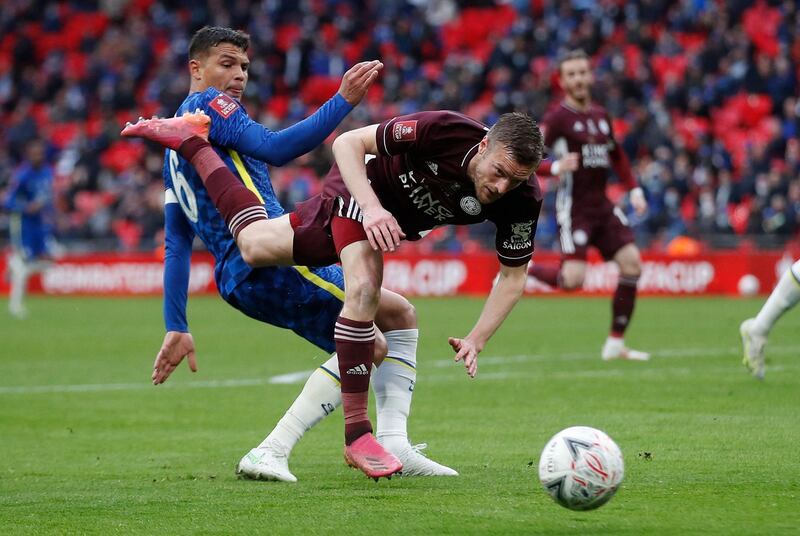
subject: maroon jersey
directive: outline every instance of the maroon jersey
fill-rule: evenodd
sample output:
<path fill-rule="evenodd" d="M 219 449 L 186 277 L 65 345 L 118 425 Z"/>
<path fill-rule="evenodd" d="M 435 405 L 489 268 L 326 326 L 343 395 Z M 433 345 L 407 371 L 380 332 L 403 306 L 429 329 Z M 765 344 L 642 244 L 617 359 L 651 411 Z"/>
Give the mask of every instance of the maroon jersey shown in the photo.
<path fill-rule="evenodd" d="M 635 184 L 627 160 L 615 141 L 610 118 L 603 107 L 592 104 L 587 112 L 580 112 L 563 103 L 546 114 L 542 122 L 545 136 L 545 144 L 550 150 L 555 160 L 570 152 L 574 152 L 580 155 L 580 166 L 575 172 L 562 175 L 559 187 L 558 198 L 563 209 L 571 209 L 572 213 L 583 212 L 609 211 L 613 208 L 605 193 L 610 168 L 614 167 L 620 177 L 629 188 L 633 188 Z"/>
<path fill-rule="evenodd" d="M 580 166 L 575 172 L 561 174 L 556 200 L 556 208 L 562 252 L 568 258 L 585 259 L 587 246 L 592 244 L 598 247 L 605 258 L 610 259 L 623 246 L 633 241 L 633 235 L 621 210 L 615 208 L 605 194 L 609 172 L 612 167 L 629 189 L 636 186 L 626 157 L 615 141 L 610 118 L 604 108 L 594 104 L 585 112 L 581 112 L 562 103 L 544 116 L 543 123 L 545 143 L 556 160 L 573 151 L 580 156 Z M 549 171 L 549 163 L 539 167 L 545 173 Z"/>
<path fill-rule="evenodd" d="M 495 245 L 500 262 L 510 267 L 527 263 L 533 253 L 533 240 L 541 204 L 541 194 L 536 176 L 532 175 L 528 182 L 510 191 L 496 202 L 484 205 L 478 201 L 473 183 L 467 174 L 468 164 L 478 151 L 478 145 L 489 129 L 484 125 L 459 113 L 447 111 L 417 113 L 393 118 L 380 124 L 377 130 L 378 155 L 367 163 L 367 175 L 375 192 L 385 209 L 392 213 L 409 240 L 416 240 L 437 226 L 449 224 L 466 225 L 490 220 L 496 227 Z M 335 165 L 326 178 L 323 196 L 341 196 L 347 190 Z"/>

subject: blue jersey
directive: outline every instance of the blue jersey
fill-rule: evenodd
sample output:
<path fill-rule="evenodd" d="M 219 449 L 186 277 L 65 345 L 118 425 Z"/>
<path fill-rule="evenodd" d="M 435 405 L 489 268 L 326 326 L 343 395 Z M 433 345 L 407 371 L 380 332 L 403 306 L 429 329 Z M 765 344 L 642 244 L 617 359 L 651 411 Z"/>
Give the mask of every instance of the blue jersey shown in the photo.
<path fill-rule="evenodd" d="M 14 175 L 10 186 L 3 201 L 4 208 L 11 212 L 11 241 L 15 248 L 27 259 L 39 257 L 47 253 L 48 242 L 52 233 L 53 201 L 53 195 L 52 188 L 53 176 L 51 168 L 45 164 L 35 168 L 26 163 L 19 167 Z"/>
<path fill-rule="evenodd" d="M 250 118 L 241 103 L 212 87 L 202 92 L 190 94 L 178 109 L 177 114 L 202 110 L 211 117 L 209 141 L 228 167 L 263 202 L 269 218 L 280 216 L 284 212 L 277 199 L 270 181 L 267 164 L 281 165 L 313 149 L 324 141 L 352 108 L 338 93 L 312 115 L 289 128 L 276 132 L 267 129 Z M 168 331 L 188 331 L 185 309 L 192 238 L 197 235 L 216 259 L 215 276 L 220 295 L 233 303 L 235 290 L 254 272 L 243 260 L 226 224 L 209 197 L 200 177 L 190 164 L 173 150 L 166 150 L 163 170 L 165 185 L 165 288 L 164 315 Z M 341 286 L 337 280 L 333 286 Z"/>
<path fill-rule="evenodd" d="M 193 231 L 203 242 L 216 259 L 215 280 L 224 296 L 249 275 L 250 269 L 242 259 L 227 226 L 211 200 L 199 176 L 190 163 L 171 150 L 166 150 L 163 172 L 168 201 L 177 200 Z M 264 204 L 269 216 L 273 218 L 284 213 L 277 200 L 270 181 L 266 164 L 241 153 L 236 149 L 240 136 L 253 122 L 241 105 L 212 87 L 204 92 L 189 95 L 178 110 L 177 115 L 200 108 L 212 117 L 209 139 L 219 155 L 230 169 L 252 190 L 256 193 Z M 211 105 L 220 95 L 233 104 L 235 110 L 225 116 L 219 115 Z"/>

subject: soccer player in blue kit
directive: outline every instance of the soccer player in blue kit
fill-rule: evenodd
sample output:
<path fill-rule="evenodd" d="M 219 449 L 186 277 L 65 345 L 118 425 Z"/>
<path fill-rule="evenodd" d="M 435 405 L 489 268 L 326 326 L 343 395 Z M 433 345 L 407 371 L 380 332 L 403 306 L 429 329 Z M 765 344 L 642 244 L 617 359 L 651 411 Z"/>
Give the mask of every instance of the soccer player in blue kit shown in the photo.
<path fill-rule="evenodd" d="M 26 148 L 26 159 L 15 172 L 3 202 L 3 207 L 11 213 L 10 228 L 12 251 L 8 260 L 8 270 L 11 287 L 8 307 L 11 315 L 21 319 L 28 315 L 23 302 L 29 278 L 32 274 L 43 271 L 50 263 L 52 239 L 53 195 L 52 189 L 53 173 L 46 161 L 45 146 L 41 140 L 32 140 Z"/>
<path fill-rule="evenodd" d="M 162 384 L 186 356 L 192 371 L 197 370 L 193 341 L 185 314 L 193 237 L 198 235 L 216 259 L 215 277 L 221 297 L 243 313 L 258 320 L 293 331 L 328 352 L 334 352 L 334 325 L 340 312 L 344 295 L 342 269 L 336 265 L 318 268 L 287 266 L 252 268 L 245 263 L 225 221 L 215 207 L 194 166 L 172 150 L 166 150 L 163 173 L 165 181 L 165 230 L 164 315 L 167 332 L 154 364 L 153 383 Z M 248 34 L 226 28 L 206 27 L 195 33 L 189 49 L 190 93 L 175 115 L 199 109 L 215 119 L 208 134 L 216 153 L 263 204 L 254 210 L 261 216 L 277 217 L 284 214 L 270 183 L 267 164 L 281 165 L 305 153 L 322 143 L 367 91 L 383 65 L 376 61 L 359 63 L 346 73 L 338 93 L 307 119 L 276 133 L 251 120 L 240 101 L 248 79 Z M 375 351 L 377 368 L 372 376 L 377 405 L 377 437 L 382 446 L 400 461 L 404 475 L 458 475 L 455 471 L 430 460 L 408 442 L 406 426 L 416 375 L 416 349 L 418 334 L 413 306 L 402 296 L 383 289 L 376 323 L 384 335 Z M 236 470 L 242 476 L 264 480 L 297 481 L 288 468 L 288 455 L 304 433 L 341 404 L 338 361 L 335 354 L 312 374 L 303 390 L 270 435 L 242 458 Z"/>

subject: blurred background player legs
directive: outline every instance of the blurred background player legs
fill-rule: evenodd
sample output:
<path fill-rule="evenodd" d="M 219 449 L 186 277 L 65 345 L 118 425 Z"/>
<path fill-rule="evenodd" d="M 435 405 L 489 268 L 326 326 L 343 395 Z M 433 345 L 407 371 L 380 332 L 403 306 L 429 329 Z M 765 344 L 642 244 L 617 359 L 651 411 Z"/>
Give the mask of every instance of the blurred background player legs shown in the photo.
<path fill-rule="evenodd" d="M 601 351 L 602 360 L 622 359 L 640 361 L 649 360 L 649 353 L 627 348 L 624 343 L 624 336 L 633 314 L 635 306 L 638 279 L 641 272 L 641 263 L 638 248 L 629 242 L 613 254 L 613 261 L 619 266 L 620 272 L 618 284 L 612 299 L 612 314 L 610 331 Z M 560 266 L 532 264 L 528 273 L 539 280 L 552 286 L 568 291 L 581 289 L 585 278 L 587 263 L 583 260 L 568 258 L 563 261 Z"/>
<path fill-rule="evenodd" d="M 27 309 L 24 304 L 24 300 L 26 295 L 29 280 L 32 275 L 43 272 L 51 265 L 50 261 L 43 258 L 34 259 L 26 258 L 24 253 L 24 249 L 18 249 L 15 245 L 12 251 L 8 258 L 7 269 L 7 275 L 10 285 L 9 302 L 8 306 L 9 312 L 12 316 L 18 319 L 23 319 L 27 317 Z"/>
<path fill-rule="evenodd" d="M 9 300 L 9 313 L 16 318 L 23 318 L 27 315 L 24 300 L 30 276 L 47 268 L 49 261 L 52 238 L 53 194 L 52 190 L 53 174 L 50 167 L 46 162 L 45 147 L 42 141 L 34 140 L 26 146 L 26 159 L 15 172 L 3 201 L 4 208 L 10 212 L 10 235 L 12 250 L 8 260 L 8 270 L 7 275 L 11 288 Z"/>
<path fill-rule="evenodd" d="M 605 360 L 618 359 L 624 359 L 641 361 L 648 360 L 650 355 L 645 352 L 626 348 L 624 344 L 624 335 L 633 314 L 635 305 L 638 280 L 641 273 L 641 265 L 640 254 L 637 247 L 633 244 L 626 244 L 614 256 L 614 262 L 619 266 L 620 272 L 618 280 L 618 284 L 612 299 L 612 320 L 609 334 L 601 352 L 601 357 Z"/>
<path fill-rule="evenodd" d="M 765 358 L 764 351 L 770 331 L 781 316 L 787 311 L 793 308 L 800 300 L 800 260 L 798 260 L 782 275 L 777 284 L 755 318 L 746 319 L 741 325 L 740 330 L 744 354 L 743 363 L 757 379 L 763 379 L 765 372 Z"/>

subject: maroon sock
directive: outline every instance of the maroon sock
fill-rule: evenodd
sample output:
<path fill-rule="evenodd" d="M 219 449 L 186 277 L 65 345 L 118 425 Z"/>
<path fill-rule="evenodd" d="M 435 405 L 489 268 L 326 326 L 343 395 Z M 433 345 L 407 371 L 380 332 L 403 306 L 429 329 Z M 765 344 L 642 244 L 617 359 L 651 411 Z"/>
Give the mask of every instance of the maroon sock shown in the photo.
<path fill-rule="evenodd" d="M 367 412 L 370 376 L 374 351 L 375 335 L 374 322 L 355 321 L 340 316 L 337 320 L 335 327 L 334 337 L 338 358 L 342 396 L 342 403 L 345 425 L 345 444 L 349 445 L 364 434 L 372 432 L 372 427 Z"/>
<path fill-rule="evenodd" d="M 636 298 L 638 277 L 630 277 L 620 276 L 617 288 L 614 294 L 612 304 L 612 314 L 611 335 L 617 337 L 623 337 L 634 310 Z"/>
<path fill-rule="evenodd" d="M 534 263 L 529 270 L 528 274 L 545 283 L 555 288 L 559 286 L 560 265 L 542 265 Z"/>
<path fill-rule="evenodd" d="M 255 221 L 267 219 L 266 211 L 262 203 L 225 164 L 208 141 L 196 136 L 185 141 L 181 146 L 178 152 L 193 165 L 202 179 L 212 201 L 223 217 L 235 239 L 241 230 Z"/>

